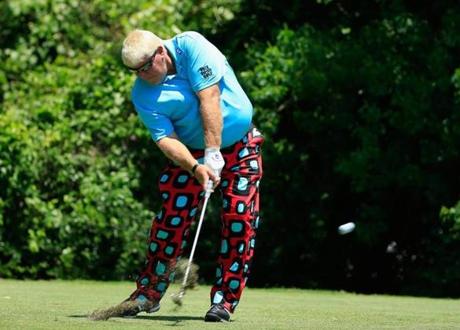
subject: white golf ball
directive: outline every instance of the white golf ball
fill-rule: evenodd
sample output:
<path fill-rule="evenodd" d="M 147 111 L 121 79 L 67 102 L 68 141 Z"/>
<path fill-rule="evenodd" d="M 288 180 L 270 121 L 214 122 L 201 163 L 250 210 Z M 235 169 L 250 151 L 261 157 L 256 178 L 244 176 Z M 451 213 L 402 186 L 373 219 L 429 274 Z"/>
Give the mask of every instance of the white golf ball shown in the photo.
<path fill-rule="evenodd" d="M 354 222 L 349 222 L 344 224 L 343 224 L 338 227 L 338 232 L 340 235 L 344 235 L 349 233 L 353 231 L 354 230 L 356 226 Z"/>

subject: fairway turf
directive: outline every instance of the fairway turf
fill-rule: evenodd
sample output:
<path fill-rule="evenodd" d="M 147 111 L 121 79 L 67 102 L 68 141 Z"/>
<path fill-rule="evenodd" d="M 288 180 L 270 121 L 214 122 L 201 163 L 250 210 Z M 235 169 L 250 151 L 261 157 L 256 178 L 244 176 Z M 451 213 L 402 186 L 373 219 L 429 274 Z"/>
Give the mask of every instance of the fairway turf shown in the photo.
<path fill-rule="evenodd" d="M 178 291 L 179 287 L 173 284 L 162 301 L 160 311 L 154 314 L 141 314 L 135 319 L 114 318 L 107 321 L 90 321 L 85 316 L 95 309 L 110 306 L 120 302 L 127 297 L 134 287 L 134 283 L 122 282 L 67 281 L 30 281 L 0 280 L 0 329 L 147 329 L 170 329 L 176 327 L 183 329 L 293 329 L 460 329 L 460 300 L 452 299 L 437 299 L 375 295 L 360 295 L 341 292 L 286 289 L 246 289 L 240 304 L 230 323 L 221 324 L 205 323 L 202 318 L 209 307 L 209 287 L 203 286 L 188 291 L 183 300 L 184 305 L 178 309 L 171 301 L 170 294 Z"/>

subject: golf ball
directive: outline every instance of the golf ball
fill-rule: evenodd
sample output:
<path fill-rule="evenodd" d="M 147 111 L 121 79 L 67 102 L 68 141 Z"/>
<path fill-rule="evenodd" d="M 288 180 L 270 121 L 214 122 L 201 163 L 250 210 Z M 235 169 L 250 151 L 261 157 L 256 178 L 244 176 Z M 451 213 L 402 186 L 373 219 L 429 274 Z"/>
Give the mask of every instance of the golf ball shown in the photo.
<path fill-rule="evenodd" d="M 354 230 L 356 226 L 354 222 L 349 222 L 344 224 L 343 224 L 338 227 L 338 232 L 340 235 L 344 235 L 349 233 L 353 231 Z"/>

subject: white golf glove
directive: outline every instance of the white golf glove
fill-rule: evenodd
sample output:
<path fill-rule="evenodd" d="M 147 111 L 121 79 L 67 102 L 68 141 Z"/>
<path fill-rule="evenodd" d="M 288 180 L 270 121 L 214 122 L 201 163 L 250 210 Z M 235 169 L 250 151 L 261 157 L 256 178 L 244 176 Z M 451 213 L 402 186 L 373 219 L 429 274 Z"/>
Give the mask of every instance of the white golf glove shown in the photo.
<path fill-rule="evenodd" d="M 221 172 L 225 164 L 225 162 L 221 153 L 219 149 L 217 148 L 206 148 L 205 151 L 204 160 L 204 164 L 211 168 L 216 176 L 220 177 Z"/>

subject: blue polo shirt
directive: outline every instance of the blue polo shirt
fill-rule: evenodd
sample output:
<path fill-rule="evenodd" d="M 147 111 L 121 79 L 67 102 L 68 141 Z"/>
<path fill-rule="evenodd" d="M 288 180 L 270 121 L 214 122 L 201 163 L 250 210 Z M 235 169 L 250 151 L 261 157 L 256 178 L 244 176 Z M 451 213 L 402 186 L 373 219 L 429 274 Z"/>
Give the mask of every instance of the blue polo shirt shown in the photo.
<path fill-rule="evenodd" d="M 157 85 L 153 85 L 138 77 L 132 89 L 132 100 L 139 117 L 150 132 L 153 140 L 157 141 L 175 132 L 181 142 L 192 149 L 201 149 L 205 147 L 199 100 L 195 93 L 217 83 L 221 91 L 220 106 L 223 118 L 222 147 L 230 146 L 242 138 L 248 130 L 252 121 L 253 108 L 250 101 L 238 82 L 236 77 L 225 57 L 217 48 L 197 32 L 184 32 L 169 40 L 165 40 L 164 44 L 174 61 L 176 68 L 176 74 L 167 76 L 163 82 Z"/>

